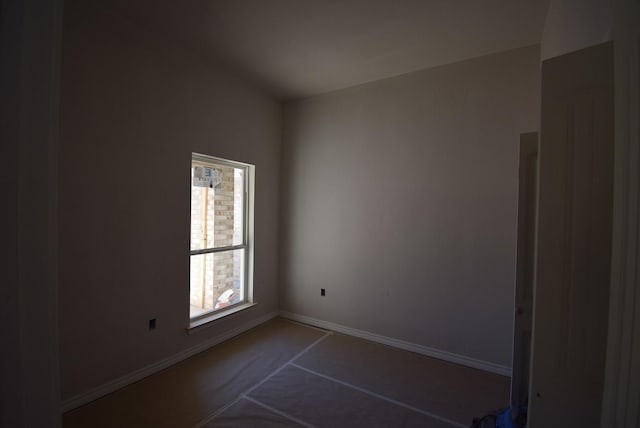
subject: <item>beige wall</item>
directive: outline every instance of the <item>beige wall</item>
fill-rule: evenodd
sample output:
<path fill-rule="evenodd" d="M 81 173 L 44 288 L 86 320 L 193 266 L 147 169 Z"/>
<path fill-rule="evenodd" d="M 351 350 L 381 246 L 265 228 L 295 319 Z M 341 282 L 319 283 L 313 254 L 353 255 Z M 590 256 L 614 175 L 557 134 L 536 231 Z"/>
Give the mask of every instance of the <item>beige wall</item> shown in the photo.
<path fill-rule="evenodd" d="M 518 146 L 520 133 L 538 129 L 539 47 L 533 46 L 375 82 L 289 104 L 285 113 L 286 135 L 283 162 L 283 225 L 287 225 L 283 240 L 281 305 L 284 310 L 505 366 L 511 366 L 515 269 Z M 327 297 L 320 297 L 320 288 L 327 289 Z"/>
<path fill-rule="evenodd" d="M 103 10 L 95 10 L 82 2 L 66 1 L 62 72 L 62 109 L 59 166 L 60 209 L 59 214 L 61 372 L 63 400 L 182 351 L 241 324 L 277 309 L 277 272 L 279 173 L 281 123 L 281 106 L 266 95 L 174 45 Z M 255 253 L 255 298 L 259 305 L 252 310 L 187 336 L 189 301 L 189 217 L 191 151 L 256 164 Z M 157 330 L 148 332 L 148 319 L 157 318 Z"/>
<path fill-rule="evenodd" d="M 612 0 L 551 0 L 549 6 L 541 41 L 541 59 L 543 60 L 562 55 L 611 40 L 613 36 L 613 17 Z"/>

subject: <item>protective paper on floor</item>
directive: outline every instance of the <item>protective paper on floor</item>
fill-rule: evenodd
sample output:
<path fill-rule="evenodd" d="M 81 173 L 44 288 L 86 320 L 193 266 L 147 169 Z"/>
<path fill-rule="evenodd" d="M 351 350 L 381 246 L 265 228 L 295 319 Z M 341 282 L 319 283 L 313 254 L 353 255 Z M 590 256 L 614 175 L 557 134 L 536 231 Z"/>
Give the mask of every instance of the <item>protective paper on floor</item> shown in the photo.
<path fill-rule="evenodd" d="M 278 428 L 301 427 L 302 425 L 290 420 L 247 400 L 242 399 L 227 409 L 213 420 L 203 426 L 205 428 Z"/>
<path fill-rule="evenodd" d="M 344 427 L 387 427 L 453 428 L 451 424 L 445 423 L 425 415 L 323 378 L 292 366 L 288 366 L 252 392 L 249 396 L 265 404 L 314 426 L 335 428 Z"/>
<path fill-rule="evenodd" d="M 274 320 L 150 377 L 64 415 L 64 428 L 138 427 L 171 428 L 192 427 L 244 394 L 284 413 L 279 414 L 243 398 L 224 411 L 206 426 L 253 427 L 281 427 L 296 426 L 295 420 L 318 427 L 404 427 L 451 428 L 457 426 L 468 426 L 472 418 L 506 405 L 508 401 L 508 378 L 440 361 L 416 354 L 338 334 L 326 336 L 324 331 L 280 320 Z M 313 374 L 287 363 L 295 356 L 309 348 L 292 363 L 322 375 Z M 341 382 L 373 392 L 377 397 L 345 385 Z M 384 400 L 380 396 L 406 404 L 409 408 Z M 438 418 L 457 421 L 450 425 Z M 321 375 L 333 377 L 339 382 L 327 379 Z M 268 377 L 260 387 L 251 389 Z M 287 419 L 284 415 L 291 415 L 294 420 Z M 423 412 L 438 416 L 433 418 Z"/>
<path fill-rule="evenodd" d="M 252 387 L 323 335 L 322 331 L 280 320 L 273 320 L 237 337 L 143 380 L 65 414 L 63 420 L 65 428 L 92 428 L 135 427 L 172 428 L 191 427 L 235 399 L 242 393 Z"/>
<path fill-rule="evenodd" d="M 485 414 L 489 411 L 508 406 L 509 402 L 509 378 L 449 363 L 417 354 L 335 333 L 311 349 L 297 360 L 296 364 L 383 395 L 465 425 L 469 425 L 473 417 Z"/>

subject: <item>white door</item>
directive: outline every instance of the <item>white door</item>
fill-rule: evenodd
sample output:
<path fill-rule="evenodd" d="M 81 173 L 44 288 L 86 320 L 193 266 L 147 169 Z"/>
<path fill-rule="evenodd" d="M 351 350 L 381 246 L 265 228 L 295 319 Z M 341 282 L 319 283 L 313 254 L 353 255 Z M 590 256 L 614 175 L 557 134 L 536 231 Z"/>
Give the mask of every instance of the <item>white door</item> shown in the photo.
<path fill-rule="evenodd" d="M 611 42 L 543 61 L 542 68 L 541 128 L 539 152 L 539 200 L 534 313 L 533 350 L 530 396 L 529 428 L 577 427 L 582 428 L 599 427 L 604 374 L 610 273 L 612 210 L 613 156 L 613 47 Z"/>

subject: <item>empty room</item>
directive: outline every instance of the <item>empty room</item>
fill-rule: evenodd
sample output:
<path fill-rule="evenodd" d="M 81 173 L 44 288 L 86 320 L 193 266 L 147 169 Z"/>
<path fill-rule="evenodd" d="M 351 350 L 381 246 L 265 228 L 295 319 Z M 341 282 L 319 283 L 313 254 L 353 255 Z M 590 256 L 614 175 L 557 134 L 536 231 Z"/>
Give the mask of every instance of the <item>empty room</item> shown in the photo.
<path fill-rule="evenodd" d="M 639 5 L 632 0 L 441 1 L 421 0 L 196 0 L 182 3 L 162 0 L 1 0 L 3 135 L 7 197 L 14 202 L 5 228 L 11 248 L 2 300 L 2 393 L 0 427 L 503 427 L 640 428 L 638 248 L 638 135 Z"/>

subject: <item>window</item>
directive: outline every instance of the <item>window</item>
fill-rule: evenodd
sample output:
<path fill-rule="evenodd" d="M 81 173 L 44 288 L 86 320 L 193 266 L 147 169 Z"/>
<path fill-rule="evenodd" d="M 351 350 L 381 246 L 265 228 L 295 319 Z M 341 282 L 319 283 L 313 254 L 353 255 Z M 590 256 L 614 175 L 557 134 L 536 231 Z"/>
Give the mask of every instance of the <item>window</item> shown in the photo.
<path fill-rule="evenodd" d="M 190 318 L 192 327 L 218 318 L 223 315 L 243 308 L 252 303 L 252 224 L 253 178 L 254 166 L 194 153 L 192 157 L 191 174 L 191 221 L 190 244 Z"/>

